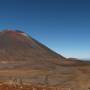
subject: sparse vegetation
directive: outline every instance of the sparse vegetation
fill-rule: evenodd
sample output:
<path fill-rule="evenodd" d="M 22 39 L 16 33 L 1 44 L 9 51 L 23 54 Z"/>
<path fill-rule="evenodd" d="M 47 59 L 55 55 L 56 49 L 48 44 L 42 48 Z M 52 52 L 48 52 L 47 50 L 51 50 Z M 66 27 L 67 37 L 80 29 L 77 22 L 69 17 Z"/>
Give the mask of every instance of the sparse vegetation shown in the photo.
<path fill-rule="evenodd" d="M 7 84 L 0 83 L 0 90 L 59 90 L 55 87 L 53 87 L 41 86 L 37 85 L 39 86 L 31 85 L 20 85 L 16 83 L 15 85 L 15 82 L 14 82 L 11 84 L 7 83 Z"/>
<path fill-rule="evenodd" d="M 59 86 L 55 86 L 41 85 L 28 85 L 23 83 L 22 79 L 14 79 L 10 80 L 6 82 L 0 82 L 0 90 L 72 90 L 69 88 L 63 88 Z"/>
<path fill-rule="evenodd" d="M 18 85 L 14 86 L 16 85 L 5 84 L 1 83 L 3 84 L 0 84 L 0 90 L 72 90 L 70 88 L 66 88 L 56 87 L 50 87 L 44 86 L 40 86 L 26 85 Z"/>

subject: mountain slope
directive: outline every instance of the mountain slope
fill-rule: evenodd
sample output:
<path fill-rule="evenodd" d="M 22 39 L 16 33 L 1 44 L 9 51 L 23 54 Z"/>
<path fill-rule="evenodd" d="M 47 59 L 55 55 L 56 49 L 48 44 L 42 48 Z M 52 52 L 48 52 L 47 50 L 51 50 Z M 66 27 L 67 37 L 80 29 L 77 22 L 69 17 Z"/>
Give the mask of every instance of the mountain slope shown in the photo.
<path fill-rule="evenodd" d="M 11 68 L 17 66 L 18 68 L 22 66 L 24 68 L 25 66 L 25 68 L 29 67 L 33 68 L 37 67 L 35 68 L 49 68 L 47 67 L 55 68 L 53 64 L 60 64 L 63 59 L 65 59 L 64 57 L 56 53 L 48 48 L 37 41 L 33 39 L 25 33 L 17 30 L 17 31 L 6 30 L 1 32 L 0 33 L 0 58 L 1 64 L 4 64 L 2 68 L 6 65 L 6 68 L 10 68 L 11 67 Z M 7 67 L 8 65 L 6 64 L 9 64 L 9 67 Z M 10 64 L 13 65 L 13 66 L 10 66 Z M 19 64 L 20 62 L 20 66 Z"/>
<path fill-rule="evenodd" d="M 63 90 L 82 90 L 88 90 L 90 82 L 90 62 L 88 62 L 72 59 L 74 58 L 68 59 L 66 58 L 61 55 L 60 55 L 53 51 L 30 36 L 23 32 L 18 30 L 14 31 L 10 30 L 5 30 L 0 32 L 0 82 L 5 82 L 9 83 L 10 79 L 12 81 L 19 80 L 23 80 L 23 83 L 32 84 L 35 86 L 36 85 L 43 85 L 56 87 L 60 87 L 60 89 L 59 90 L 62 88 L 67 88 Z"/>

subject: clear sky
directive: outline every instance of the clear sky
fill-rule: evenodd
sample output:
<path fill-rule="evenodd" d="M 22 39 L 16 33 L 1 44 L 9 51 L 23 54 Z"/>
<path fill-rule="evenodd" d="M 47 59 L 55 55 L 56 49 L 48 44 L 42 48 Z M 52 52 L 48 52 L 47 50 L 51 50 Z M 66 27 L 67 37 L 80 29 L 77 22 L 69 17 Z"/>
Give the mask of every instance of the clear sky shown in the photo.
<path fill-rule="evenodd" d="M 38 40 L 49 47 L 50 48 L 63 55 L 67 57 L 90 58 L 90 0 L 0 0 L 0 30 L 8 28 L 11 29 L 19 29 L 30 34 L 30 35 Z"/>

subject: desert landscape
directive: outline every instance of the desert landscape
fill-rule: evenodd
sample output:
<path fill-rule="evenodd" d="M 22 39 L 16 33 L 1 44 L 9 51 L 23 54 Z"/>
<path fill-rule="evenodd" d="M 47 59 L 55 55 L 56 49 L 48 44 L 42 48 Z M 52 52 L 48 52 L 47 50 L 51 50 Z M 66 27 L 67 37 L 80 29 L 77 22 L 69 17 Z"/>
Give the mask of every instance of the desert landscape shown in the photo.
<path fill-rule="evenodd" d="M 88 61 L 84 61 L 72 58 L 66 58 L 63 56 L 58 54 L 42 44 L 27 34 L 21 31 L 17 30 L 13 31 L 14 30 L 5 30 L 0 32 L 0 90 L 90 90 L 90 62 Z"/>
<path fill-rule="evenodd" d="M 0 90 L 90 90 L 90 0 L 0 0 Z"/>

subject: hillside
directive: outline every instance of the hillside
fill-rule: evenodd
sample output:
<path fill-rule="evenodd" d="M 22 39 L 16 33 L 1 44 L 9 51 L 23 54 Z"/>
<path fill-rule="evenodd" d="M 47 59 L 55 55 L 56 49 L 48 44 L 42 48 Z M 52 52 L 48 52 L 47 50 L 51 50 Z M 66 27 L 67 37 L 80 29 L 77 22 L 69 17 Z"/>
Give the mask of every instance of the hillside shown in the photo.
<path fill-rule="evenodd" d="M 36 86 L 41 85 L 39 86 L 54 87 L 59 87 L 59 89 L 60 90 L 60 88 L 67 88 L 62 90 L 70 90 L 68 89 L 75 90 L 88 90 L 89 87 L 90 89 L 90 63 L 88 62 L 83 61 L 79 60 L 71 59 L 70 58 L 68 59 L 63 56 L 58 54 L 36 40 L 27 34 L 21 31 L 17 30 L 13 31 L 14 30 L 5 30 L 0 32 L 0 82 L 4 83 L 6 85 L 11 82 L 13 83 L 20 84 L 20 82 L 21 80 L 23 84 L 28 85 L 32 85 Z"/>

